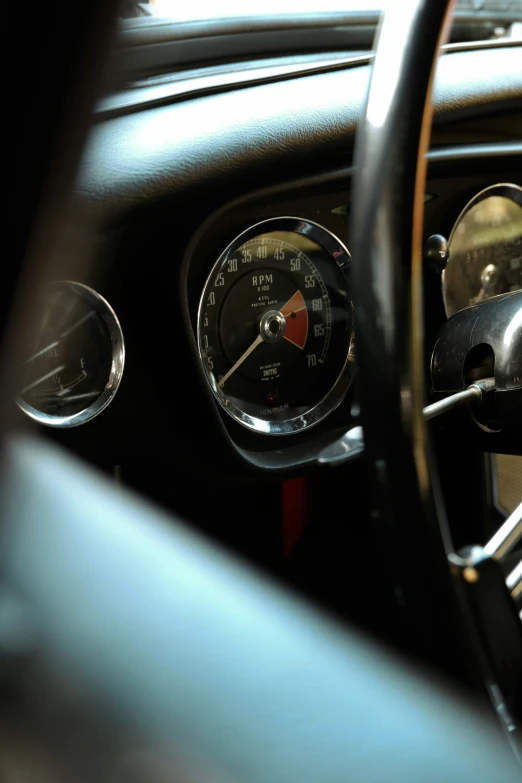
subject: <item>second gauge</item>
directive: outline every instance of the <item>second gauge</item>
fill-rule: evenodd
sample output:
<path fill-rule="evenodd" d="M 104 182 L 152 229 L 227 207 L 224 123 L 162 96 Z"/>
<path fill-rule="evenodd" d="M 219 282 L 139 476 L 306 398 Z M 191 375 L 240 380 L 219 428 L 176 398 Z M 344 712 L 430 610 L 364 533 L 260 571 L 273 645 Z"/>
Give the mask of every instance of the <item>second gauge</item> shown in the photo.
<path fill-rule="evenodd" d="M 347 280 L 350 257 L 346 249 L 335 236 L 315 223 L 290 216 L 262 221 L 239 235 L 222 254 L 212 269 L 201 298 L 198 316 L 198 341 L 201 360 L 214 395 L 226 411 L 241 424 L 259 432 L 282 435 L 300 431 L 317 423 L 335 408 L 348 390 L 353 370 L 352 339 L 353 320 Z"/>

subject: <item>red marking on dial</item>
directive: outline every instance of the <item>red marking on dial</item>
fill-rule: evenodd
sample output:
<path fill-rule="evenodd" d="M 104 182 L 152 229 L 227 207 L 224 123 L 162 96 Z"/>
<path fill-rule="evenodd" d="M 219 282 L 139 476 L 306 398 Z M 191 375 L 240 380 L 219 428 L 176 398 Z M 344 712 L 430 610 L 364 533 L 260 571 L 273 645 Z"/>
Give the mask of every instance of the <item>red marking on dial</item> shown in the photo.
<path fill-rule="evenodd" d="M 305 301 L 301 291 L 297 291 L 285 305 L 281 310 L 282 315 L 285 317 L 286 323 L 284 338 L 294 344 L 301 349 L 303 349 L 308 335 L 308 314 Z"/>

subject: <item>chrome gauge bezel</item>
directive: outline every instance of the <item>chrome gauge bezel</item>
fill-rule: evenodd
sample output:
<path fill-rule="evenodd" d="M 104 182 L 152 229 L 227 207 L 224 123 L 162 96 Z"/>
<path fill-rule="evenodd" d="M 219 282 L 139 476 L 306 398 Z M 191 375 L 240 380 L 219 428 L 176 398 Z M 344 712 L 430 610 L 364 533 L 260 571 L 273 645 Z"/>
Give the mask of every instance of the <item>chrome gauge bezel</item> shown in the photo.
<path fill-rule="evenodd" d="M 292 216 L 281 216 L 261 221 L 250 226 L 232 240 L 213 265 L 206 279 L 200 299 L 197 314 L 196 337 L 199 357 L 204 374 L 216 400 L 232 419 L 252 431 L 266 435 L 281 436 L 296 434 L 315 426 L 335 410 L 348 392 L 355 373 L 354 340 L 354 321 L 353 306 L 350 299 L 350 310 L 348 314 L 350 331 L 346 360 L 336 380 L 328 393 L 314 406 L 304 414 L 286 419 L 276 420 L 266 420 L 251 416 L 240 409 L 218 388 L 214 376 L 208 367 L 207 354 L 202 339 L 201 325 L 207 289 L 219 268 L 230 253 L 245 242 L 259 234 L 263 234 L 275 231 L 288 231 L 305 234 L 313 240 L 331 256 L 330 252 L 324 245 L 324 234 L 333 240 L 344 253 L 349 263 L 340 262 L 332 256 L 332 262 L 336 264 L 347 284 L 348 267 L 351 257 L 348 250 L 335 234 L 319 224 L 308 219 Z M 301 231 L 296 230 L 297 225 L 303 226 Z"/>
<path fill-rule="evenodd" d="M 46 426 L 61 429 L 76 427 L 86 423 L 93 419 L 106 409 L 113 399 L 121 383 L 125 362 L 125 346 L 122 328 L 114 310 L 104 297 L 96 291 L 84 284 L 73 281 L 54 281 L 49 287 L 66 287 L 89 302 L 102 318 L 107 328 L 110 337 L 112 348 L 112 361 L 108 379 L 102 392 L 91 404 L 84 409 L 70 416 L 55 416 L 39 411 L 20 397 L 17 400 L 18 407 L 32 419 Z"/>
<path fill-rule="evenodd" d="M 474 195 L 467 203 L 458 216 L 453 225 L 448 241 L 448 247 L 450 254 L 448 263 L 441 276 L 441 281 L 442 295 L 445 313 L 448 318 L 455 313 L 449 313 L 447 297 L 448 286 L 446 280 L 446 270 L 451 263 L 451 243 L 458 226 L 469 211 L 482 201 L 493 196 L 500 196 L 508 199 L 518 204 L 522 207 L 522 188 L 519 184 L 502 182 L 492 185 L 485 188 Z M 468 309 L 466 307 L 460 309 Z"/>

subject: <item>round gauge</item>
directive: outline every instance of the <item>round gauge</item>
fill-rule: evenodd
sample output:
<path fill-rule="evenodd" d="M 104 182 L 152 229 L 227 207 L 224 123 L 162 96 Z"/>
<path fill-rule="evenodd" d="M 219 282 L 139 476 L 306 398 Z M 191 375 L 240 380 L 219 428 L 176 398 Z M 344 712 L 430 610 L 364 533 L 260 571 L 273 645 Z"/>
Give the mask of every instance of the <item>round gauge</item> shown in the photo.
<path fill-rule="evenodd" d="M 447 316 L 497 295 L 522 289 L 522 187 L 511 184 L 499 184 L 487 188 L 476 195 L 466 206 L 458 218 L 449 238 L 449 260 L 442 277 L 443 293 Z"/>
<path fill-rule="evenodd" d="M 113 399 L 122 377 L 125 357 L 123 335 L 116 315 L 106 300 L 91 288 L 76 282 L 60 281 L 50 285 L 37 307 L 34 336 L 21 371 L 22 383 L 18 404 L 30 417 L 46 425 L 64 428 L 83 424 L 101 412 Z"/>
<path fill-rule="evenodd" d="M 347 391 L 353 374 L 352 307 L 348 294 L 347 275 L 350 258 L 348 251 L 329 231 L 312 222 L 292 217 L 283 217 L 263 221 L 245 231 L 230 244 L 213 267 L 201 297 L 197 325 L 199 352 L 208 381 L 217 400 L 232 417 L 245 426 L 262 433 L 280 435 L 301 431 L 317 423 L 337 406 Z"/>

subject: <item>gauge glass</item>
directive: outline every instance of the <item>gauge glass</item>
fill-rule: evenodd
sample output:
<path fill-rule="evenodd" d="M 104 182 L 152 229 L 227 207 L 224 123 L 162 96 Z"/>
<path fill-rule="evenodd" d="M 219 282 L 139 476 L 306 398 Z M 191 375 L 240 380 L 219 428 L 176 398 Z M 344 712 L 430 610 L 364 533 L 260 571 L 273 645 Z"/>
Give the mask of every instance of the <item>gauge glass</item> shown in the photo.
<path fill-rule="evenodd" d="M 499 184 L 483 190 L 470 201 L 457 220 L 449 239 L 449 261 L 443 273 L 443 291 L 447 316 L 497 295 L 522 289 L 522 187 L 511 184 Z"/>
<path fill-rule="evenodd" d="M 49 286 L 37 307 L 34 335 L 21 371 L 22 384 L 18 404 L 29 416 L 49 426 L 70 427 L 84 423 L 102 411 L 113 398 L 121 379 L 124 363 L 124 343 L 120 325 L 112 308 L 97 292 L 79 283 L 60 281 Z"/>
<path fill-rule="evenodd" d="M 296 218 L 276 218 L 257 224 L 235 239 L 218 260 L 211 272 L 201 298 L 198 319 L 198 340 L 200 356 L 208 381 L 217 400 L 230 415 L 246 427 L 268 434 L 285 434 L 300 431 L 317 423 L 338 404 L 348 389 L 353 372 L 352 329 L 352 309 L 347 286 L 347 274 L 350 257 L 348 251 L 330 232 L 314 223 Z"/>

